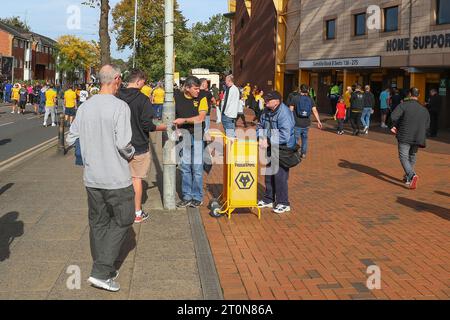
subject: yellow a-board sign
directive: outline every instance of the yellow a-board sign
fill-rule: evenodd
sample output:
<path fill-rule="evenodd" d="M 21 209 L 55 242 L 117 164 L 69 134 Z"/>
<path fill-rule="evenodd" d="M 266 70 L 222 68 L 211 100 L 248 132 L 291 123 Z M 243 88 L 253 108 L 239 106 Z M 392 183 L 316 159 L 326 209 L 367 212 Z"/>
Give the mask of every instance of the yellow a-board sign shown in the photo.
<path fill-rule="evenodd" d="M 258 160 L 258 144 L 256 141 L 242 140 L 236 140 L 229 145 L 228 159 L 229 180 L 228 178 L 229 202 L 230 208 L 249 208 L 257 206 L 258 176 L 257 164 Z"/>

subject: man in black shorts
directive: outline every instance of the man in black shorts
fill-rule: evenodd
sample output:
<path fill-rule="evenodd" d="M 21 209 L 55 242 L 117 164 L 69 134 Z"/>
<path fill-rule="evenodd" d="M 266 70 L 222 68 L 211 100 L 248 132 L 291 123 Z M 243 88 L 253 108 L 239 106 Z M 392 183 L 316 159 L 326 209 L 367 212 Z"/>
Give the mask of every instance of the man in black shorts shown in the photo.
<path fill-rule="evenodd" d="M 34 108 L 34 112 L 37 116 L 38 114 L 38 110 L 40 102 L 40 94 L 42 87 L 38 82 L 37 82 L 33 88 L 33 103 L 32 101 Z"/>

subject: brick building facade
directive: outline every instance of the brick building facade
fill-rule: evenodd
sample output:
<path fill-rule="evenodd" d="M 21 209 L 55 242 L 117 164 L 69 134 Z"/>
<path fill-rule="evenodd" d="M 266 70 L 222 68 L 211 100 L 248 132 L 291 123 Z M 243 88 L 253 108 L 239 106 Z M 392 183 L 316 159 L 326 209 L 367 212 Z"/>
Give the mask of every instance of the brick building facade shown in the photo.
<path fill-rule="evenodd" d="M 55 52 L 56 42 L 50 38 L 12 26 L 0 22 L 0 53 L 1 65 L 0 72 L 3 79 L 7 79 L 11 81 L 45 80 L 46 81 L 55 82 L 56 73 Z"/>
<path fill-rule="evenodd" d="M 234 72 L 238 80 L 241 76 L 241 70 L 237 67 L 242 56 L 256 66 L 264 62 L 265 68 L 275 71 L 275 77 L 265 76 L 262 80 L 260 74 L 253 71 L 246 72 L 245 81 L 253 83 L 273 81 L 273 87 L 282 92 L 285 96 L 300 84 L 304 83 L 313 87 L 317 93 L 319 108 L 324 112 L 330 111 L 331 107 L 327 97 L 330 86 L 334 83 L 340 84 L 343 88 L 356 83 L 371 85 L 376 96 L 385 88 L 406 89 L 413 86 L 418 87 L 422 93 L 420 100 L 424 103 L 431 88 L 437 88 L 443 98 L 443 106 L 441 114 L 441 127 L 450 127 L 450 93 L 449 89 L 450 77 L 450 1 L 436 0 L 366 0 L 356 1 L 334 0 L 300 0 L 260 1 L 230 0 L 230 11 L 234 10 L 233 28 L 234 36 Z M 275 60 L 261 59 L 259 50 L 248 51 L 244 54 L 239 52 L 239 39 L 253 39 L 254 34 L 269 34 L 268 39 L 274 39 L 260 17 L 276 22 L 271 26 L 275 33 L 274 42 L 272 47 L 275 53 Z M 275 10 L 264 7 L 265 14 L 257 14 L 252 10 L 253 28 L 239 31 L 239 17 L 244 8 L 260 6 L 260 2 L 270 3 Z M 253 42 L 257 49 L 258 44 Z"/>

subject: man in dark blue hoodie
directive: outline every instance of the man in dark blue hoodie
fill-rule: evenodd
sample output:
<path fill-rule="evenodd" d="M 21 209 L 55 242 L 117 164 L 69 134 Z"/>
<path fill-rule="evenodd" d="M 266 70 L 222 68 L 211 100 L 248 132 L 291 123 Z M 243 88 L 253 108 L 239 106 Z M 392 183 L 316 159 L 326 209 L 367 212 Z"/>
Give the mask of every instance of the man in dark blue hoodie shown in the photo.
<path fill-rule="evenodd" d="M 142 180 L 146 178 L 150 167 L 151 158 L 149 150 L 149 133 L 155 131 L 167 131 L 167 126 L 163 124 L 158 125 L 153 122 L 155 117 L 152 104 L 148 98 L 140 91 L 146 82 L 146 76 L 144 72 L 138 69 L 130 70 L 129 80 L 127 88 L 119 90 L 119 98 L 127 103 L 131 110 L 132 144 L 136 151 L 134 156 L 130 163 L 130 169 L 132 177 L 135 194 L 135 208 L 136 214 L 135 223 L 140 223 L 148 219 L 149 215 L 142 210 L 142 201 L 143 189 Z"/>
<path fill-rule="evenodd" d="M 4 101 L 6 103 L 11 103 L 11 95 L 13 86 L 8 80 L 6 84 L 5 85 L 5 89 L 4 87 L 5 92 Z"/>

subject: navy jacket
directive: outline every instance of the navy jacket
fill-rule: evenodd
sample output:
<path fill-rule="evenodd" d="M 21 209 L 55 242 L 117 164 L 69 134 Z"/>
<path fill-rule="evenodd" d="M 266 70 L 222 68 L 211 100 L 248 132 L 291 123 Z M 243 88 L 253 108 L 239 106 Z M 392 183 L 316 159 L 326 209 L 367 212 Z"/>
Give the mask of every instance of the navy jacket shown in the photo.
<path fill-rule="evenodd" d="M 257 128 L 258 137 L 265 137 L 269 139 L 271 144 L 285 145 L 292 148 L 296 145 L 294 130 L 295 122 L 293 114 L 289 108 L 283 103 L 273 112 L 266 108 L 261 116 L 260 121 Z"/>

